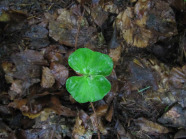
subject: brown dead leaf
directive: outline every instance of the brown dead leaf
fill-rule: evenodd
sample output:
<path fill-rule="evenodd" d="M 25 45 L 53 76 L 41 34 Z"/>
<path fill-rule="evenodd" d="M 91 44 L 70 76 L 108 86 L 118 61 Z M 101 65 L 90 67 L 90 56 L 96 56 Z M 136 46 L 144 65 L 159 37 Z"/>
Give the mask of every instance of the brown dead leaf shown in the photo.
<path fill-rule="evenodd" d="M 19 53 L 13 53 L 15 54 L 11 55 L 11 58 L 16 67 L 16 72 L 14 72 L 14 76 L 15 78 L 24 80 L 32 78 L 38 78 L 40 77 L 41 65 L 46 65 L 47 63 L 44 59 L 42 54 L 37 51 L 31 50 L 27 50 Z"/>
<path fill-rule="evenodd" d="M 83 111 L 81 110 L 78 115 L 76 119 L 76 122 L 74 126 L 72 134 L 73 138 L 77 139 L 81 138 L 85 138 L 90 139 L 92 138 L 92 133 L 90 129 L 91 129 L 90 124 L 90 119 L 88 115 Z"/>
<path fill-rule="evenodd" d="M 66 46 L 74 47 L 76 42 L 75 39 L 78 32 L 78 38 L 77 47 L 82 46 L 88 42 L 91 38 L 93 34 L 96 30 L 94 27 L 90 27 L 89 28 L 88 23 L 84 17 L 81 17 L 81 20 L 79 20 L 78 16 L 73 14 L 74 13 L 69 10 L 63 9 L 59 9 L 58 12 L 59 15 L 56 20 L 50 20 L 49 25 L 49 36 L 53 38 L 56 42 L 57 41 L 61 44 L 68 45 Z M 78 26 L 80 25 L 80 30 L 78 30 Z"/>
<path fill-rule="evenodd" d="M 117 64 L 121 56 L 122 48 L 120 45 L 119 47 L 118 47 L 114 49 L 110 49 L 110 51 L 109 55 L 112 59 L 115 65 Z"/>
<path fill-rule="evenodd" d="M 10 90 L 16 92 L 18 94 L 24 93 L 23 92 L 23 86 L 22 88 L 23 82 L 20 80 L 14 80 L 12 83 L 11 88 L 10 86 Z"/>
<path fill-rule="evenodd" d="M 111 122 L 112 120 L 113 115 L 114 113 L 114 109 L 113 105 L 111 105 L 108 111 L 108 112 L 105 117 L 107 121 Z"/>
<path fill-rule="evenodd" d="M 115 5 L 113 1 L 108 1 L 110 2 L 105 2 L 101 5 L 104 11 L 111 13 L 113 13 L 118 14 L 119 12 L 119 8 L 118 10 L 117 5 Z"/>
<path fill-rule="evenodd" d="M 4 63 L 3 61 L 1 65 L 5 73 L 5 78 L 7 83 L 12 83 L 13 81 L 13 72 L 16 70 L 14 65 L 12 65 L 14 64 L 6 61 L 4 61 Z"/>
<path fill-rule="evenodd" d="M 158 0 L 154 1 L 148 0 L 138 0 L 134 7 L 127 7 L 127 9 L 123 12 L 119 13 L 117 17 L 116 22 L 117 28 L 121 30 L 123 37 L 127 43 L 133 46 L 139 47 L 142 48 L 152 44 L 163 38 L 170 37 L 177 34 L 176 22 L 175 19 L 173 10 L 169 7 L 169 4 L 164 1 Z"/>
<path fill-rule="evenodd" d="M 43 67 L 42 73 L 41 86 L 44 88 L 51 88 L 55 82 L 55 79 L 52 73 L 51 74 L 51 70 L 47 67 Z"/>
<path fill-rule="evenodd" d="M 99 117 L 94 114 L 93 113 L 90 117 L 92 123 L 93 129 L 94 131 L 98 131 L 99 130 L 102 134 L 106 135 L 108 132 L 106 128 L 104 127 L 101 117 Z"/>
<path fill-rule="evenodd" d="M 8 104 L 10 105 L 7 105 L 16 109 L 20 109 L 21 111 L 26 112 L 29 110 L 28 106 L 26 105 L 28 101 L 27 99 L 14 99 L 14 101 Z"/>
<path fill-rule="evenodd" d="M 172 127 L 176 127 L 180 128 L 181 127 L 185 128 L 186 126 L 186 118 L 185 120 L 186 114 L 186 110 L 181 107 L 180 105 L 177 105 L 173 107 L 168 111 L 160 118 L 158 120 L 160 123 L 171 126 Z"/>
<path fill-rule="evenodd" d="M 169 78 L 170 85 L 172 85 L 176 88 L 181 88 L 185 89 L 186 87 L 186 83 L 185 85 L 186 81 L 186 66 L 185 64 L 182 68 L 176 67 L 178 68 L 173 68 L 170 73 Z"/>
<path fill-rule="evenodd" d="M 95 23 L 100 27 L 101 27 L 104 22 L 105 22 L 108 17 L 108 13 L 104 11 L 103 10 L 100 6 L 97 6 L 91 9 L 91 15 Z"/>
<path fill-rule="evenodd" d="M 184 129 L 179 130 L 176 134 L 175 133 L 174 139 L 182 139 L 186 138 L 186 130 Z"/>
<path fill-rule="evenodd" d="M 100 105 L 96 110 L 96 115 L 102 117 L 100 116 L 104 116 L 106 114 L 108 107 L 108 105 L 106 104 L 102 105 Z"/>
<path fill-rule="evenodd" d="M 64 85 L 65 84 L 67 79 L 69 75 L 69 73 L 68 69 L 64 66 L 60 64 L 54 62 L 50 64 L 51 73 L 52 73 L 56 80 L 57 81 L 62 85 Z"/>
<path fill-rule="evenodd" d="M 73 117 L 77 115 L 77 113 L 69 108 L 66 107 L 62 105 L 61 104 L 58 98 L 53 96 L 51 98 L 51 102 L 52 104 L 50 108 L 52 108 L 54 111 L 55 109 L 55 111 L 57 114 L 69 117 Z"/>
<path fill-rule="evenodd" d="M 151 135 L 166 133 L 170 132 L 168 128 L 164 127 L 157 123 L 155 123 L 144 118 L 139 118 L 135 120 L 135 124 L 141 127 L 140 128 L 140 129 L 145 132 L 146 132 Z"/>

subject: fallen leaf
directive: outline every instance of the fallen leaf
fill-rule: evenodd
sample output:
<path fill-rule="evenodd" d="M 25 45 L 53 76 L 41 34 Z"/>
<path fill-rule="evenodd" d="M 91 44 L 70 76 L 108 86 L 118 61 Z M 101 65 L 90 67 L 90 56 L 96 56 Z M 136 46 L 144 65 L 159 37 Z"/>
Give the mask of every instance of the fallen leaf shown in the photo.
<path fill-rule="evenodd" d="M 161 124 L 155 123 L 144 118 L 139 118 L 135 120 L 134 120 L 136 125 L 140 126 L 140 129 L 145 132 L 146 132 L 151 135 L 160 134 L 166 133 L 170 132 L 168 128 L 165 127 L 160 125 Z"/>
<path fill-rule="evenodd" d="M 54 62 L 50 64 L 50 66 L 51 72 L 56 80 L 62 85 L 64 85 L 65 84 L 67 79 L 69 75 L 69 73 L 68 69 L 64 66 L 60 64 L 56 63 L 55 64 Z"/>
<path fill-rule="evenodd" d="M 101 117 L 102 115 L 103 117 L 106 113 L 108 109 L 108 105 L 106 104 L 98 106 L 98 108 L 96 110 L 96 115 Z"/>
<path fill-rule="evenodd" d="M 178 127 L 178 128 L 182 127 L 185 128 L 186 126 L 186 118 L 185 120 L 186 114 L 186 110 L 184 109 L 179 105 L 176 105 L 173 107 L 159 118 L 158 121 L 159 122 L 166 125 L 173 127 Z"/>
<path fill-rule="evenodd" d="M 51 88 L 55 82 L 55 79 L 52 73 L 51 74 L 51 70 L 47 67 L 43 67 L 42 72 L 41 86 L 44 88 Z"/>
<path fill-rule="evenodd" d="M 108 112 L 105 117 L 107 121 L 111 122 L 112 120 L 113 115 L 114 113 L 114 109 L 113 105 L 111 105 L 108 111 Z"/>
<path fill-rule="evenodd" d="M 173 10 L 169 7 L 169 4 L 164 1 L 159 0 L 157 1 L 152 1 L 148 0 L 142 1 L 144 0 L 139 0 L 135 5 L 134 7 L 127 7 L 127 8 L 124 12 L 120 12 L 118 16 L 117 15 L 116 23 L 117 27 L 121 32 L 125 41 L 130 45 L 142 48 L 150 45 L 154 43 L 163 38 L 170 37 L 177 34 L 176 22 L 175 19 Z"/>
<path fill-rule="evenodd" d="M 176 88 L 180 88 L 185 89 L 186 87 L 185 85 L 186 81 L 186 66 L 185 64 L 182 68 L 176 67 L 177 68 L 172 68 L 171 72 L 170 73 L 169 78 L 170 86 L 172 86 L 172 85 Z"/>
<path fill-rule="evenodd" d="M 59 42 L 61 44 L 68 45 L 66 46 L 74 47 L 76 42 L 76 36 L 78 33 L 78 38 L 77 47 L 85 45 L 91 38 L 96 30 L 94 27 L 92 27 L 88 26 L 88 23 L 84 17 L 82 17 L 79 23 L 78 17 L 68 10 L 64 9 L 59 9 L 58 11 L 59 15 L 56 20 L 50 20 L 49 23 L 49 36 L 53 38 L 54 40 Z M 80 28 L 78 31 L 78 27 L 80 24 Z"/>
<path fill-rule="evenodd" d="M 120 45 L 119 47 L 118 47 L 114 49 L 110 49 L 110 51 L 109 55 L 112 59 L 115 65 L 117 65 L 118 62 L 121 56 L 122 48 Z"/>

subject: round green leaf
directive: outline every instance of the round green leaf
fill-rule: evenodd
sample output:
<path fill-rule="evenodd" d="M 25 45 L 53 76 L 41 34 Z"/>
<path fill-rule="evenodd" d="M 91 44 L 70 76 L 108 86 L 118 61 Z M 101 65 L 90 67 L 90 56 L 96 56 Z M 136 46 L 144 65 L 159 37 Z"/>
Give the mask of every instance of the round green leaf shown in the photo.
<path fill-rule="evenodd" d="M 79 48 L 69 56 L 68 61 L 69 64 L 71 68 L 75 70 L 77 72 L 84 75 L 101 75 L 108 76 L 112 72 L 113 66 L 113 62 L 111 58 L 108 55 L 97 52 L 95 52 L 87 48 Z"/>
<path fill-rule="evenodd" d="M 93 76 L 74 76 L 67 79 L 66 84 L 67 91 L 71 94 L 74 99 L 80 103 L 91 102 L 97 101 L 103 99 L 104 96 L 109 92 L 111 88 L 111 84 L 110 83 L 104 76 L 100 75 L 97 75 Z"/>

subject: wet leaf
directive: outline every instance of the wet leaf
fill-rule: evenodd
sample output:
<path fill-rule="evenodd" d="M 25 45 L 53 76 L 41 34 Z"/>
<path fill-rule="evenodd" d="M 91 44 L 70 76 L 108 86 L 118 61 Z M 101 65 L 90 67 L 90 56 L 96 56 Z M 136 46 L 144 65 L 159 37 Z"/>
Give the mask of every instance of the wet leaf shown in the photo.
<path fill-rule="evenodd" d="M 29 38 L 31 42 L 30 43 L 29 48 L 34 49 L 40 49 L 47 46 L 48 44 L 49 46 L 48 34 L 48 30 L 45 28 L 41 26 L 37 25 L 32 25 L 34 26 L 31 26 L 29 30 L 25 33 L 25 37 L 28 37 Z"/>
<path fill-rule="evenodd" d="M 26 80 L 34 78 L 36 78 L 36 79 L 40 77 L 41 65 L 46 65 L 47 63 L 44 59 L 42 54 L 37 51 L 31 50 L 27 50 L 19 53 L 13 53 L 15 54 L 11 55 L 11 58 L 16 67 L 16 71 L 13 76 L 18 79 Z"/>

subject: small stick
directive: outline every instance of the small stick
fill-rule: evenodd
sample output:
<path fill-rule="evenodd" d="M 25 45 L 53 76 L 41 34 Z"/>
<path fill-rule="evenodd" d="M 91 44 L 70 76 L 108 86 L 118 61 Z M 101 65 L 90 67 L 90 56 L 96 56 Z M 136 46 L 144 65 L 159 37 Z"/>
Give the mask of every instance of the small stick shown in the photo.
<path fill-rule="evenodd" d="M 98 139 L 100 139 L 100 133 L 98 127 L 98 123 L 97 116 L 94 106 L 92 102 L 90 102 L 92 108 L 96 118 L 96 122 L 95 120 L 97 129 Z"/>
<path fill-rule="evenodd" d="M 80 17 L 80 21 L 79 19 L 80 22 L 78 22 L 78 27 L 76 36 L 75 41 L 75 51 L 77 48 L 78 38 L 80 30 L 80 25 L 82 24 L 80 24 L 83 17 L 84 15 L 85 10 L 84 8 L 82 15 Z"/>

